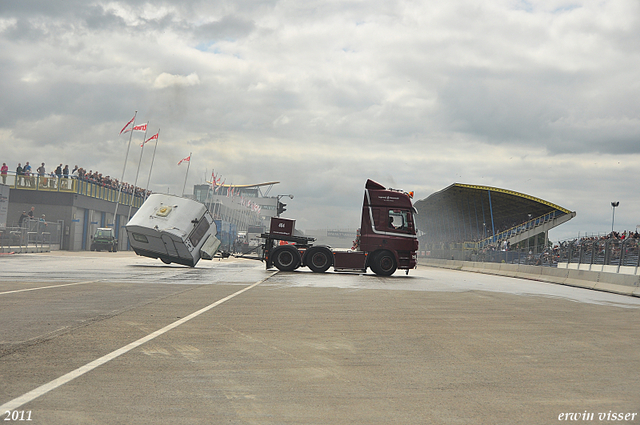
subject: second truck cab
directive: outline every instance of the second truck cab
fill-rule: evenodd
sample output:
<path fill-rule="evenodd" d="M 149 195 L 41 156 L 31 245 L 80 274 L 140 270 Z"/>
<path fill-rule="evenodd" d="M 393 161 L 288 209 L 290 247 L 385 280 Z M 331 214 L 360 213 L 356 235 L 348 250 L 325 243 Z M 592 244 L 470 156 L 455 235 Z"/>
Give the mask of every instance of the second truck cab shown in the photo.
<path fill-rule="evenodd" d="M 415 268 L 417 259 L 416 254 L 418 243 L 413 215 L 415 211 L 412 204 L 410 194 L 400 191 L 389 189 L 369 179 L 365 186 L 365 193 L 362 212 L 359 245 L 358 249 L 363 252 L 369 253 L 368 264 L 376 274 L 392 274 L 396 267 L 405 270 Z"/>
<path fill-rule="evenodd" d="M 313 272 L 323 272 L 333 266 L 335 271 L 354 271 L 365 272 L 368 267 L 379 276 L 389 276 L 399 269 L 407 271 L 416 267 L 418 244 L 413 216 L 415 212 L 411 200 L 411 195 L 403 191 L 388 189 L 376 182 L 368 180 L 365 185 L 365 192 L 362 213 L 360 231 L 352 250 L 335 250 L 327 246 L 313 245 L 314 239 L 293 235 L 294 220 L 272 218 L 271 231 L 262 235 L 264 241 L 262 254 L 268 268 L 273 266 L 283 271 L 291 271 L 301 266 L 308 266 Z M 278 241 L 290 242 L 294 244 L 277 245 Z"/>

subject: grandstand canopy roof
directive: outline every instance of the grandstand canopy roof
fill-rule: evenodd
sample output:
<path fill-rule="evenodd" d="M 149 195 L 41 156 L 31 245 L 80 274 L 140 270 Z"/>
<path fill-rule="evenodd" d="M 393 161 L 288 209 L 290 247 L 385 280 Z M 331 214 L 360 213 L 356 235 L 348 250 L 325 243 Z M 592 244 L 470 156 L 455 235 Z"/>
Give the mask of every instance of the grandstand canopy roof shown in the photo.
<path fill-rule="evenodd" d="M 419 211 L 416 218 L 418 229 L 425 233 L 433 240 L 479 240 L 483 238 L 536 218 L 552 213 L 556 215 L 573 214 L 570 210 L 545 200 L 529 195 L 506 189 L 484 186 L 455 183 L 442 190 L 431 195 L 425 199 L 416 202 L 414 206 Z"/>

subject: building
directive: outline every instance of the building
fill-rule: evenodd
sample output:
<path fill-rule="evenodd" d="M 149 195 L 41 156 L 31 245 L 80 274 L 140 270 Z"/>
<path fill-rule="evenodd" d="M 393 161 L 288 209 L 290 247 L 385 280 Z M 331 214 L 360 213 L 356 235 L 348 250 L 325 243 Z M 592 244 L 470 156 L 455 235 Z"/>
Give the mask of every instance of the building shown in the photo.
<path fill-rule="evenodd" d="M 129 217 L 133 215 L 144 201 L 143 197 L 121 192 L 116 189 L 88 181 L 74 178 L 59 178 L 43 177 L 35 175 L 23 176 L 8 175 L 4 186 L 9 188 L 8 205 L 6 216 L 6 229 L 16 229 L 22 213 L 34 209 L 34 219 L 46 223 L 46 234 L 42 235 L 42 225 L 30 228 L 35 233 L 28 236 L 27 243 L 48 238 L 52 248 L 75 251 L 90 249 L 91 239 L 98 227 L 114 227 L 119 243 L 118 249 L 127 250 L 128 244 L 124 227 Z"/>
<path fill-rule="evenodd" d="M 414 204 L 417 211 L 416 224 L 419 231 L 420 249 L 440 258 L 467 258 L 467 254 L 490 248 L 504 250 L 504 247 L 518 247 L 522 249 L 535 251 L 548 246 L 548 231 L 575 217 L 576 213 L 548 201 L 529 195 L 506 189 L 484 186 L 455 183 Z"/>
<path fill-rule="evenodd" d="M 236 226 L 238 232 L 246 232 L 249 227 L 260 226 L 268 228 L 270 222 L 270 218 L 277 215 L 277 209 L 278 197 L 272 197 L 268 196 L 273 186 L 280 182 L 267 182 L 258 184 L 238 185 L 226 184 L 217 186 L 214 191 L 211 184 L 194 185 L 194 199 L 206 205 L 216 219 Z"/>

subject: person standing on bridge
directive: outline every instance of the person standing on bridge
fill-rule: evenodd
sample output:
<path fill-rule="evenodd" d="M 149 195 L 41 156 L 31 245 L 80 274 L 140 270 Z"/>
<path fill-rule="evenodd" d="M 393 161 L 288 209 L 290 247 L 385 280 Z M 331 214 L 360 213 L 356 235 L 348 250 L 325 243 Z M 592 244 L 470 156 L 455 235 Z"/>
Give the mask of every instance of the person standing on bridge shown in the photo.
<path fill-rule="evenodd" d="M 42 187 L 46 187 L 46 176 L 45 163 L 43 162 L 36 170 L 38 174 L 39 183 Z"/>
<path fill-rule="evenodd" d="M 16 169 L 16 184 L 17 186 L 21 186 L 22 185 L 23 173 L 23 169 L 20 162 L 18 165 Z"/>
<path fill-rule="evenodd" d="M 31 175 L 32 168 L 28 161 L 27 161 L 22 169 L 23 173 L 25 177 L 25 184 L 32 187 L 34 186 L 33 181 Z"/>
<path fill-rule="evenodd" d="M 4 184 L 6 184 L 6 179 L 8 172 L 8 167 L 5 162 L 0 169 L 0 173 L 2 177 L 3 183 Z"/>

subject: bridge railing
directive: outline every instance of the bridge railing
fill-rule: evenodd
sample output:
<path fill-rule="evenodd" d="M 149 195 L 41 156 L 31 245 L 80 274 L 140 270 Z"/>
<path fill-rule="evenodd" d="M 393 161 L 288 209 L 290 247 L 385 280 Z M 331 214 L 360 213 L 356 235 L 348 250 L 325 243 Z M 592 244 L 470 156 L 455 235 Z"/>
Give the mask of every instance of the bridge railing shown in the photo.
<path fill-rule="evenodd" d="M 9 186 L 13 189 L 36 191 L 51 192 L 73 193 L 113 202 L 118 201 L 118 189 L 106 186 L 86 180 L 71 177 L 43 176 L 32 174 L 28 176 L 24 175 L 15 175 L 15 173 L 8 173 L 10 174 L 0 176 L 0 182 Z M 119 203 L 123 205 L 131 205 L 136 208 L 141 206 L 144 201 L 144 197 L 139 195 L 134 195 L 123 190 L 120 194 Z"/>
<path fill-rule="evenodd" d="M 565 213 L 558 210 L 553 211 L 512 227 L 496 234 L 496 235 L 488 237 L 478 242 L 478 247 L 482 248 L 494 243 L 506 240 L 514 236 L 542 225 Z"/>

